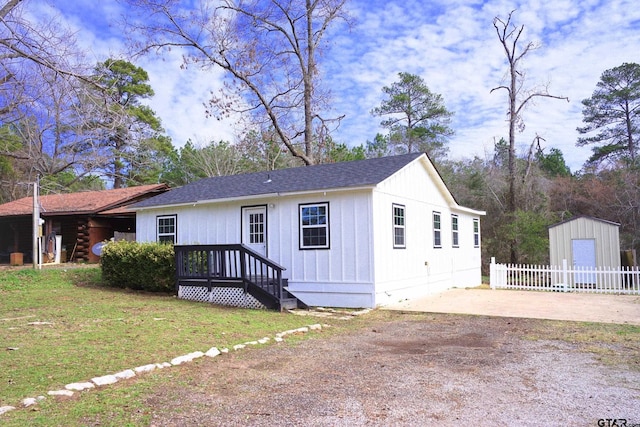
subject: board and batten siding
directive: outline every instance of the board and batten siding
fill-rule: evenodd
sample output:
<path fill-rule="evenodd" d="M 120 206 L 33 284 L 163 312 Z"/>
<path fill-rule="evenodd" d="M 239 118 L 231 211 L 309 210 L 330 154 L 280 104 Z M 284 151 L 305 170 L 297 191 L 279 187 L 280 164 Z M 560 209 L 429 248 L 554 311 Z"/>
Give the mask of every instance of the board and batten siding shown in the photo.
<path fill-rule="evenodd" d="M 572 240 L 577 239 L 591 239 L 595 240 L 596 263 L 597 267 L 610 267 L 615 268 L 621 266 L 620 253 L 619 229 L 617 224 L 602 220 L 586 217 L 579 217 L 549 227 L 550 264 L 554 266 L 561 266 L 564 259 L 571 265 L 573 261 L 572 244 Z"/>
<path fill-rule="evenodd" d="M 156 219 L 158 215 L 177 215 L 177 244 L 225 244 L 241 242 L 242 207 L 267 206 L 267 256 L 285 268 L 284 277 L 288 279 L 288 288 L 296 297 L 311 306 L 352 307 L 375 307 L 456 287 L 472 287 L 481 284 L 480 246 L 474 247 L 473 221 L 485 213 L 458 206 L 427 157 L 421 156 L 373 187 L 349 188 L 291 194 L 259 196 L 231 200 L 202 202 L 182 206 L 138 209 L 136 217 L 138 241 L 156 241 Z M 329 203 L 330 249 L 301 250 L 299 246 L 299 205 L 311 203 Z M 393 248 L 393 204 L 402 205 L 405 210 L 405 248 Z M 434 249 L 433 232 L 433 211 L 441 214 L 441 247 Z M 451 214 L 458 215 L 459 231 L 459 247 L 452 246 Z"/>
<path fill-rule="evenodd" d="M 371 190 L 364 189 L 355 191 L 331 191 L 228 202 L 213 202 L 186 206 L 166 207 L 159 209 L 146 209 L 136 212 L 137 241 L 156 241 L 156 217 L 160 215 L 177 215 L 177 244 L 220 244 L 241 243 L 242 206 L 267 206 L 267 256 L 287 269 L 283 273 L 287 280 L 290 291 L 311 306 L 374 307 L 373 250 L 373 240 Z M 330 249 L 301 250 L 299 246 L 299 204 L 329 202 L 330 240 Z"/>
<path fill-rule="evenodd" d="M 374 307 L 373 246 L 371 204 L 371 190 L 359 190 L 357 191 L 333 191 L 282 198 L 278 205 L 282 206 L 280 213 L 270 217 L 272 230 L 282 235 L 271 241 L 270 245 L 274 250 L 271 257 L 287 268 L 285 275 L 289 280 L 289 290 L 307 304 L 313 306 L 356 307 Z M 330 248 L 305 250 L 299 249 L 298 213 L 299 203 L 320 203 L 329 202 Z"/>
<path fill-rule="evenodd" d="M 473 234 L 473 219 L 479 219 L 479 215 L 470 214 L 467 209 L 452 207 L 452 199 L 445 198 L 445 192 L 435 184 L 441 180 L 429 174 L 437 172 L 426 167 L 417 160 L 379 184 L 373 192 L 375 252 L 376 305 L 382 305 L 399 301 L 403 299 L 430 294 L 454 287 L 473 287 L 481 284 L 481 256 L 480 247 L 474 247 Z M 406 248 L 393 248 L 393 204 L 403 205 L 405 209 L 405 221 Z M 440 248 L 435 248 L 433 238 L 433 212 L 439 212 L 441 216 L 441 234 L 442 244 Z M 458 215 L 459 232 L 459 247 L 452 247 L 452 214 Z"/>

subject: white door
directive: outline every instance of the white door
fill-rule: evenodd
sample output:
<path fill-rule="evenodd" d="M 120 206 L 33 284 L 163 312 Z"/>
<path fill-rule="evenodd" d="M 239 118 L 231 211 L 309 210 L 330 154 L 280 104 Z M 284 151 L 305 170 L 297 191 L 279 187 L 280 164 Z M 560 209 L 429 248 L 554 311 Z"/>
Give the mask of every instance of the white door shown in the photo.
<path fill-rule="evenodd" d="M 572 247 L 573 265 L 575 269 L 596 270 L 596 260 L 595 239 L 572 239 Z M 575 284 L 595 284 L 595 273 L 580 272 L 576 272 L 575 277 Z"/>
<path fill-rule="evenodd" d="M 266 206 L 259 206 L 255 207 L 246 207 L 242 208 L 242 243 L 263 256 L 267 257 L 267 221 Z"/>

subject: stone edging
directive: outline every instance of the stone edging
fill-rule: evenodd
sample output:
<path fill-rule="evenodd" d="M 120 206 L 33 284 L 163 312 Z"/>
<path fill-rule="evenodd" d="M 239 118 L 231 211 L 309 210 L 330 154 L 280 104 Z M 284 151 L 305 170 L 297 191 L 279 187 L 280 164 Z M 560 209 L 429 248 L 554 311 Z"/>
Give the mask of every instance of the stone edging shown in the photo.
<path fill-rule="evenodd" d="M 67 384 L 64 389 L 48 391 L 47 395 L 52 396 L 64 396 L 71 397 L 78 391 L 82 391 L 113 384 L 119 381 L 135 377 L 135 376 L 158 369 L 162 369 L 190 362 L 194 360 L 205 356 L 213 358 L 221 354 L 228 353 L 230 349 L 226 348 L 218 349 L 217 347 L 213 347 L 205 352 L 197 351 L 173 358 L 170 362 L 154 363 L 124 370 L 115 374 L 111 374 L 95 377 L 88 381 Z M 276 334 L 273 339 L 276 342 L 282 342 L 285 336 L 293 334 L 303 333 L 319 330 L 330 326 L 325 324 L 313 324 L 306 326 L 281 332 Z M 271 338 L 266 337 L 258 340 L 246 342 L 232 346 L 232 350 L 237 351 L 249 346 L 265 344 L 271 341 Z M 33 406 L 46 399 L 45 395 L 25 398 L 20 402 L 24 408 Z M 19 408 L 17 406 L 0 406 L 0 415 Z"/>

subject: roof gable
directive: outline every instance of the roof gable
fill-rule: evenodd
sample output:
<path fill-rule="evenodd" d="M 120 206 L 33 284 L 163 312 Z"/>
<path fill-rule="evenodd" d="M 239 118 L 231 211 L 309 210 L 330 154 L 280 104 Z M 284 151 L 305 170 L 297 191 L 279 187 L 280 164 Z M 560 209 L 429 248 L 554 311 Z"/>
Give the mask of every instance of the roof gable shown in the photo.
<path fill-rule="evenodd" d="M 574 221 L 579 220 L 583 220 L 603 223 L 609 225 L 617 227 L 621 224 L 610 221 L 598 218 L 588 216 L 584 215 L 578 215 L 560 222 L 548 226 L 548 229 L 554 228 Z"/>
<path fill-rule="evenodd" d="M 263 195 L 364 187 L 373 187 L 386 179 L 415 160 L 426 155 L 422 153 L 411 153 L 409 154 L 346 162 L 316 165 L 253 173 L 206 178 L 189 184 L 135 204 L 132 208 L 141 208 L 194 203 L 204 201 L 238 198 Z"/>
<path fill-rule="evenodd" d="M 154 184 L 110 190 L 91 191 L 40 196 L 41 216 L 68 214 L 94 214 L 110 210 L 136 201 L 143 197 L 166 191 L 168 187 L 164 184 Z M 27 197 L 0 205 L 0 216 L 10 216 L 31 215 L 33 211 L 33 197 Z"/>

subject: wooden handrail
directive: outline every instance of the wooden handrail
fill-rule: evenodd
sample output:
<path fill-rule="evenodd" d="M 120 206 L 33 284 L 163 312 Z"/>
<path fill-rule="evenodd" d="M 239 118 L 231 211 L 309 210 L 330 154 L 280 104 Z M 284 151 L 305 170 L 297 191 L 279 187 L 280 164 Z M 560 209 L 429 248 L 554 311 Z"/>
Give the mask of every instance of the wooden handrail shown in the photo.
<path fill-rule="evenodd" d="M 247 291 L 247 287 L 252 284 L 266 291 L 280 301 L 283 297 L 283 284 L 282 273 L 285 268 L 242 244 L 225 244 L 221 245 L 174 245 L 176 264 L 176 288 L 183 281 L 189 280 L 206 281 L 209 290 L 215 281 L 242 281 L 245 293 Z"/>

